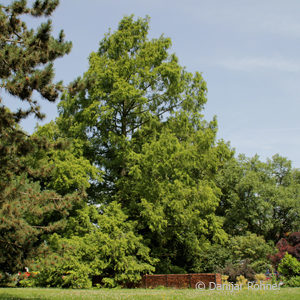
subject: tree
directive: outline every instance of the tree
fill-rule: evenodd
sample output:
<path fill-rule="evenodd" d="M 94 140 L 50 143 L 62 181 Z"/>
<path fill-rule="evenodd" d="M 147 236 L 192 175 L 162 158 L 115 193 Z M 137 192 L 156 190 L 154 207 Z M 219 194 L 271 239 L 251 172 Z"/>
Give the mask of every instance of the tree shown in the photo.
<path fill-rule="evenodd" d="M 171 43 L 170 39 L 163 37 L 157 39 L 147 40 L 149 18 L 133 20 L 133 15 L 122 19 L 116 32 L 107 34 L 100 44 L 99 50 L 90 55 L 90 67 L 81 79 L 76 80 L 70 88 L 64 99 L 59 105 L 60 115 L 59 126 L 66 129 L 69 133 L 89 140 L 91 148 L 86 150 L 86 155 L 97 165 L 105 170 L 103 183 L 95 193 L 100 193 L 102 199 L 106 194 L 109 199 L 114 190 L 116 180 L 128 173 L 126 166 L 126 158 L 128 149 L 142 142 L 138 131 L 143 125 L 152 123 L 151 131 L 158 130 L 164 120 L 175 113 L 180 107 L 194 113 L 193 118 L 200 117 L 199 112 L 206 101 L 206 84 L 199 72 L 194 75 L 187 72 L 178 63 L 177 57 L 168 53 Z"/>
<path fill-rule="evenodd" d="M 40 244 L 44 242 L 48 235 L 54 232 L 61 232 L 66 224 L 66 220 L 73 205 L 81 199 L 76 195 L 67 195 L 64 197 L 50 190 L 41 190 L 39 183 L 33 183 L 26 178 L 26 175 L 19 175 L 10 180 L 9 186 L 1 191 L 0 230 L 0 267 L 2 272 L 12 273 L 23 269 L 30 261 L 36 257 Z"/>
<path fill-rule="evenodd" d="M 249 267 L 257 273 L 264 273 L 271 265 L 268 258 L 270 254 L 274 253 L 274 246 L 265 242 L 264 238 L 253 233 L 247 232 L 245 235 L 241 236 L 236 235 L 229 238 L 227 242 L 222 245 L 217 243 L 215 243 L 206 250 L 201 256 L 201 265 L 202 271 L 209 272 L 218 272 L 223 269 L 235 269 L 237 265 L 240 270 L 241 263 L 246 262 Z"/>
<path fill-rule="evenodd" d="M 1 36 L 0 41 L 1 45 L 0 56 L 1 69 L 0 74 L 1 84 L 1 88 L 6 90 L 10 94 L 19 98 L 29 104 L 29 110 L 19 109 L 16 113 L 12 114 L 13 119 L 17 121 L 33 113 L 39 118 L 43 118 L 38 103 L 32 97 L 33 91 L 37 91 L 41 96 L 49 101 L 55 101 L 58 96 L 58 92 L 61 88 L 61 83 L 56 84 L 52 82 L 54 75 L 53 65 L 52 63 L 55 59 L 64 55 L 71 50 L 71 42 L 64 42 L 64 33 L 61 31 L 57 40 L 51 36 L 51 20 L 41 24 L 36 31 L 27 29 L 26 23 L 21 19 L 22 15 L 27 15 L 35 17 L 50 16 L 57 6 L 60 1 L 54 0 L 35 1 L 32 8 L 28 8 L 25 0 L 13 1 L 9 6 L 0 5 L 1 23 Z M 8 113 L 2 108 L 2 113 Z"/>
<path fill-rule="evenodd" d="M 235 159 L 230 160 L 217 176 L 217 185 L 221 188 L 222 192 L 221 201 L 217 214 L 225 217 L 225 231 L 232 235 L 239 235 L 244 234 L 248 231 L 264 237 L 267 242 L 271 240 L 275 243 L 286 233 L 297 230 L 300 224 L 299 188 L 298 171 L 291 168 L 291 162 L 285 158 L 275 155 L 266 162 L 260 161 L 258 156 L 249 159 L 242 155 Z"/>
<path fill-rule="evenodd" d="M 1 29 L 0 46 L 0 88 L 13 96 L 17 97 L 29 105 L 29 108 L 20 108 L 17 112 L 12 112 L 3 105 L 0 105 L 0 128 L 1 140 L 0 153 L 1 165 L 1 173 L 4 174 L 3 179 L 8 178 L 20 169 L 25 167 L 19 165 L 19 160 L 11 157 L 25 154 L 32 150 L 34 142 L 25 135 L 16 124 L 21 120 L 32 114 L 41 119 L 44 115 L 40 112 L 40 108 L 37 101 L 32 98 L 33 91 L 38 92 L 41 96 L 49 101 L 55 101 L 61 87 L 61 83 L 55 84 L 52 81 L 54 74 L 52 61 L 62 56 L 70 51 L 72 43 L 64 41 L 64 35 L 62 30 L 57 40 L 51 36 L 51 21 L 49 20 L 41 25 L 36 31 L 28 29 L 25 22 L 21 18 L 22 15 L 27 15 L 35 17 L 44 16 L 50 16 L 58 4 L 58 0 L 35 1 L 32 8 L 28 8 L 25 0 L 11 2 L 8 6 L 0 5 Z M 6 180 L 1 182 L 1 189 L 7 184 Z"/>
<path fill-rule="evenodd" d="M 213 146 L 215 137 L 214 131 L 210 128 L 203 128 L 199 130 L 195 130 L 184 113 L 182 115 L 170 120 L 168 126 L 150 140 L 144 143 L 141 151 L 132 151 L 128 157 L 128 167 L 129 173 L 117 182 L 118 193 L 116 196 L 132 219 L 138 220 L 139 231 L 143 234 L 145 241 L 152 250 L 154 256 L 160 258 L 160 262 L 157 266 L 157 272 L 172 273 L 184 270 L 188 272 L 195 271 L 201 271 L 198 266 L 203 254 L 212 242 L 223 243 L 228 238 L 222 228 L 223 220 L 214 214 L 219 202 L 219 191 L 213 182 L 215 174 L 222 164 L 219 159 L 228 156 L 230 152 L 225 144 L 220 143 Z"/>
<path fill-rule="evenodd" d="M 38 183 L 28 179 L 34 171 L 24 163 L 26 156 L 40 147 L 48 148 L 49 144 L 38 138 L 30 137 L 21 130 L 18 123 L 30 114 L 34 114 L 38 118 L 43 118 L 37 101 L 32 98 L 35 91 L 48 101 L 55 101 L 62 86 L 61 83 L 53 83 L 54 72 L 52 62 L 70 51 L 72 43 L 64 41 L 64 35 L 62 30 L 57 39 L 51 36 L 51 20 L 41 24 L 37 30 L 28 29 L 23 20 L 23 16 L 40 17 L 44 16 L 49 17 L 58 5 L 58 0 L 35 1 L 30 9 L 25 0 L 19 0 L 7 5 L 0 4 L 0 26 L 1 30 L 0 43 L 0 89 L 19 99 L 30 107 L 13 112 L 2 104 L 0 106 L 0 197 L 0 270 L 10 273 L 21 269 L 27 261 L 35 255 L 35 251 L 49 233 L 62 229 L 69 211 L 78 199 L 78 195 L 68 195 L 63 197 L 53 191 L 41 188 Z M 39 176 L 42 176 L 42 169 Z"/>
<path fill-rule="evenodd" d="M 222 218 L 214 216 L 218 204 L 219 190 L 214 183 L 215 176 L 226 160 L 233 155 L 226 143 L 216 141 L 217 124 L 215 119 L 208 123 L 203 119 L 202 110 L 206 101 L 206 84 L 200 73 L 191 74 L 179 65 L 177 56 L 167 53 L 172 44 L 169 38 L 148 39 L 148 18 L 135 20 L 130 16 L 122 19 L 116 32 L 107 34 L 101 42 L 98 52 L 90 54 L 90 66 L 86 73 L 72 84 L 59 105 L 60 115 L 57 121 L 58 125 L 66 135 L 80 137 L 87 143 L 84 154 L 94 164 L 104 171 L 104 182 L 95 184 L 88 191 L 90 200 L 106 204 L 114 200 L 121 204 L 123 211 L 128 215 L 130 220 L 137 221 L 137 232 L 143 236 L 145 244 L 152 249 L 151 255 L 161 260 L 157 267 L 157 272 L 196 271 L 201 253 L 211 241 L 226 241 L 226 235 L 222 228 Z"/>
<path fill-rule="evenodd" d="M 46 140 L 50 144 L 55 144 L 62 145 L 61 147 L 39 148 L 28 157 L 27 156 L 25 164 L 36 170 L 43 168 L 49 171 L 41 178 L 38 173 L 37 178 L 32 174 L 32 178 L 38 179 L 41 185 L 48 189 L 52 189 L 63 195 L 77 191 L 84 190 L 90 187 L 90 182 L 94 180 L 101 181 L 101 172 L 86 159 L 83 155 L 84 144 L 82 140 L 77 138 L 67 138 L 62 133 L 55 122 L 51 121 L 51 122 L 43 126 L 37 128 L 32 136 Z"/>
<path fill-rule="evenodd" d="M 97 210 L 94 206 L 85 205 L 78 210 L 76 216 L 70 218 L 63 238 L 54 233 L 49 241 L 50 245 L 50 249 L 34 263 L 33 268 L 38 269 L 40 272 L 36 279 L 38 285 L 45 286 L 83 288 L 88 288 L 92 286 L 93 279 L 96 279 L 97 283 L 103 286 L 113 287 L 117 285 L 128 286 L 132 286 L 138 283 L 141 279 L 141 275 L 146 273 L 153 272 L 155 260 L 149 256 L 149 248 L 145 247 L 142 242 L 142 237 L 135 234 L 134 229 L 136 222 L 129 221 L 117 203 L 113 202 L 107 206 Z"/>

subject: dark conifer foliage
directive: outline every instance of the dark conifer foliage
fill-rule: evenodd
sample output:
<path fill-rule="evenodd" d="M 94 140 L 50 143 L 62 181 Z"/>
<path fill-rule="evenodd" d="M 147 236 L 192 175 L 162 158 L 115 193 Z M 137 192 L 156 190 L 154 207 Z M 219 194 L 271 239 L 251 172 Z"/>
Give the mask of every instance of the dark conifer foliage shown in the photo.
<path fill-rule="evenodd" d="M 22 100 L 26 101 L 31 107 L 27 110 L 20 110 L 14 114 L 14 118 L 18 121 L 33 112 L 38 118 L 43 118 L 43 114 L 40 113 L 39 105 L 32 98 L 33 91 L 39 92 L 41 96 L 50 101 L 55 101 L 58 96 L 58 92 L 61 88 L 61 83 L 56 84 L 52 82 L 54 75 L 53 65 L 52 63 L 55 59 L 64 55 L 71 50 L 71 42 L 64 42 L 64 34 L 62 30 L 57 39 L 51 36 L 51 20 L 41 24 L 37 30 L 28 29 L 26 23 L 22 21 L 22 15 L 41 16 L 50 16 L 58 4 L 58 1 L 54 0 L 35 1 L 32 8 L 28 8 L 25 0 L 15 1 L 10 5 L 6 6 L 0 4 L 0 72 L 1 88 L 5 90 L 12 95 L 18 97 Z"/>
<path fill-rule="evenodd" d="M 49 147 L 46 142 L 26 135 L 20 128 L 18 123 L 30 114 L 34 114 L 37 118 L 41 119 L 45 116 L 40 112 L 40 106 L 34 98 L 35 91 L 48 101 L 56 101 L 63 83 L 53 83 L 54 71 L 52 61 L 70 52 L 72 43 L 64 41 L 64 34 L 62 30 L 56 39 L 51 34 L 51 20 L 41 24 L 36 30 L 29 29 L 23 20 L 23 16 L 42 17 L 50 17 L 60 1 L 54 0 L 39 0 L 34 2 L 30 8 L 25 0 L 20 0 L 4 4 L 0 3 L 0 270 L 8 272 L 13 272 L 22 268 L 28 259 L 34 255 L 40 244 L 44 242 L 47 234 L 62 228 L 66 217 L 74 202 L 79 199 L 78 194 L 70 195 L 63 197 L 53 191 L 44 190 L 33 177 L 42 177 L 47 170 L 29 170 L 24 162 L 26 155 L 31 154 L 39 147 Z M 8 94 L 22 100 L 28 106 L 15 111 L 10 111 L 2 102 L 3 98 Z"/>

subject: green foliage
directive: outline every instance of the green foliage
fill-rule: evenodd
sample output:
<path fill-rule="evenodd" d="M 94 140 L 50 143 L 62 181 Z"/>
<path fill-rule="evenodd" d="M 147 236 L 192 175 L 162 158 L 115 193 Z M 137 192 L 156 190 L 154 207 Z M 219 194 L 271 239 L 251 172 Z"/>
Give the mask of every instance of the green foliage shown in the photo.
<path fill-rule="evenodd" d="M 274 246 L 267 243 L 262 236 L 258 236 L 253 233 L 248 232 L 242 236 L 232 236 L 228 241 L 224 247 L 220 247 L 220 252 L 224 251 L 227 255 L 227 260 L 224 260 L 224 254 L 219 260 L 217 251 L 215 260 L 219 263 L 219 267 L 212 270 L 210 270 L 215 272 L 218 271 L 229 276 L 229 281 L 235 280 L 236 277 L 242 275 L 249 280 L 253 282 L 255 273 L 264 273 L 266 270 L 271 268 L 271 266 L 268 258 L 270 254 L 274 252 Z M 207 262 L 205 260 L 204 264 Z"/>
<path fill-rule="evenodd" d="M 25 105 L 16 112 L 12 112 L 3 105 L 0 97 L 0 246 L 0 269 L 4 272 L 11 274 L 22 269 L 26 263 L 36 256 L 36 250 L 49 234 L 62 229 L 70 210 L 79 199 L 79 194 L 69 194 L 64 197 L 52 190 L 46 189 L 32 178 L 32 170 L 25 159 L 39 148 L 48 148 L 49 144 L 35 137 L 30 137 L 20 129 L 18 123 L 31 113 L 42 120 L 43 116 L 36 100 L 32 96 L 35 91 L 46 100 L 55 102 L 62 87 L 61 83 L 54 83 L 53 61 L 69 52 L 71 48 L 71 43 L 65 42 L 62 31 L 57 39 L 51 36 L 51 23 L 50 19 L 35 30 L 28 29 L 24 20 L 26 16 L 37 17 L 50 16 L 58 4 L 57 0 L 34 1 L 32 8 L 28 7 L 26 1 L 12 1 L 7 5 L 0 4 L 0 25 L 1 29 L 0 42 L 0 81 L 1 95 L 9 94 L 22 100 Z M 35 170 L 35 177 L 43 178 L 43 170 Z"/>
<path fill-rule="evenodd" d="M 227 265 L 233 262 L 233 257 L 232 253 L 228 247 L 227 246 L 227 242 L 225 245 L 215 244 L 208 246 L 206 250 L 202 252 L 201 257 L 201 259 L 198 265 L 198 269 L 195 269 L 196 272 L 211 273 L 213 273 L 223 268 Z"/>
<path fill-rule="evenodd" d="M 38 273 L 36 272 L 27 272 L 23 273 L 18 273 L 18 277 L 19 281 L 18 282 L 18 286 L 25 287 L 35 287 L 37 284 L 36 280 Z"/>
<path fill-rule="evenodd" d="M 282 274 L 285 278 L 290 279 L 291 277 L 298 276 L 300 275 L 300 262 L 290 254 L 286 253 L 285 255 L 278 266 L 278 270 L 280 274 Z"/>
<path fill-rule="evenodd" d="M 300 276 L 294 276 L 290 278 L 285 282 L 286 287 L 287 286 L 292 287 L 300 287 Z"/>
<path fill-rule="evenodd" d="M 3 245 L 0 249 L 0 262 L 1 270 L 8 272 L 16 272 L 22 269 L 24 264 L 32 259 L 36 256 L 36 248 L 43 240 L 48 235 L 56 231 L 62 230 L 65 226 L 67 217 L 74 201 L 74 195 L 69 195 L 63 197 L 53 191 L 48 190 L 42 191 L 38 183 L 32 183 L 22 175 L 12 180 L 9 187 L 1 192 L 6 201 L 2 205 L 0 222 L 1 242 Z"/>
<path fill-rule="evenodd" d="M 229 276 L 228 279 L 229 282 L 236 282 L 238 276 L 242 276 L 241 275 L 249 281 L 254 281 L 255 279 L 255 272 L 251 266 L 250 265 L 248 260 L 246 260 L 241 263 L 237 264 L 229 264 L 224 268 L 218 270 L 221 274 L 225 274 L 225 275 Z"/>
<path fill-rule="evenodd" d="M 258 264 L 261 260 L 262 261 L 268 262 L 268 256 L 274 252 L 274 246 L 267 244 L 262 236 L 258 236 L 253 233 L 248 232 L 243 236 L 234 236 L 230 239 L 229 244 L 230 249 L 234 258 L 236 262 L 247 259 L 252 263 Z"/>
<path fill-rule="evenodd" d="M 257 273 L 264 272 L 271 267 L 268 257 L 270 254 L 274 252 L 274 247 L 265 242 L 263 237 L 248 232 L 243 236 L 236 236 L 230 237 L 226 243 L 222 245 L 220 244 L 214 244 L 207 247 L 207 250 L 202 252 L 200 262 L 197 271 L 202 272 L 215 272 L 220 269 L 224 268 L 229 265 L 239 264 L 246 260 L 250 267 Z"/>
<path fill-rule="evenodd" d="M 32 98 L 33 91 L 37 91 L 41 96 L 50 101 L 55 101 L 58 96 L 58 92 L 61 88 L 61 83 L 56 84 L 52 82 L 54 76 L 53 61 L 71 51 L 71 42 L 64 42 L 64 34 L 61 30 L 57 39 L 51 36 L 52 25 L 50 18 L 46 23 L 42 23 L 37 30 L 28 29 L 26 24 L 23 20 L 25 16 L 39 17 L 44 16 L 50 16 L 58 4 L 58 0 L 53 0 L 39 1 L 34 2 L 32 8 L 28 7 L 26 1 L 19 0 L 7 5 L 0 4 L 1 31 L 0 44 L 1 42 L 0 53 L 1 60 L 0 77 L 0 87 L 4 89 L 10 94 L 26 101 L 29 105 L 29 110 L 20 110 L 14 114 L 14 118 L 19 120 L 25 117 L 30 113 L 34 113 L 39 119 L 43 117 L 39 110 L 39 105 Z"/>
<path fill-rule="evenodd" d="M 19 281 L 22 286 L 36 285 L 55 287 L 90 288 L 95 278 L 100 286 L 135 286 L 144 273 L 214 272 L 221 268 L 234 282 L 239 275 L 253 281 L 255 272 L 263 272 L 268 266 L 268 255 L 274 251 L 270 241 L 276 241 L 285 233 L 299 228 L 299 202 L 300 180 L 299 171 L 292 169 L 290 161 L 278 155 L 264 163 L 258 157 L 248 158 L 241 156 L 235 159 L 229 145 L 216 139 L 217 123 L 215 118 L 209 122 L 204 120 L 202 111 L 206 102 L 207 86 L 200 73 L 189 73 L 179 64 L 177 56 L 169 53 L 171 40 L 163 36 L 148 40 L 149 18 L 123 17 L 116 32 L 109 32 L 100 43 L 98 51 L 90 54 L 88 71 L 71 84 L 63 95 L 57 120 L 41 127 L 30 137 L 20 130 L 18 122 L 31 113 L 42 119 L 38 104 L 31 98 L 34 90 L 50 101 L 55 101 L 62 86 L 51 82 L 54 76 L 52 61 L 70 51 L 71 44 L 64 41 L 62 31 L 56 40 L 51 35 L 51 22 L 43 23 L 36 31 L 27 29 L 22 16 L 49 16 L 58 4 L 57 0 L 35 1 L 32 8 L 28 8 L 25 1 L 14 1 L 9 6 L 0 5 L 1 30 L 0 69 L 0 87 L 28 103 L 30 108 L 12 112 L 0 106 L 0 270 L 13 273 L 29 262 L 34 270 L 40 269 L 37 277 Z M 282 273 L 296 283 L 299 271 L 295 262 L 288 257 L 281 262 Z"/>
<path fill-rule="evenodd" d="M 253 270 L 257 273 L 261 273 L 266 272 L 266 270 L 272 269 L 272 265 L 271 264 L 268 260 L 264 259 L 260 259 L 260 260 L 255 261 L 251 263 L 251 266 Z"/>
<path fill-rule="evenodd" d="M 299 192 L 300 188 L 299 181 L 297 181 L 297 172 L 291 168 L 291 162 L 285 158 L 275 155 L 265 163 L 260 161 L 257 155 L 250 159 L 240 155 L 237 159 L 233 159 L 226 164 L 226 167 L 222 169 L 217 178 L 217 185 L 222 189 L 222 195 L 220 205 L 217 214 L 225 217 L 224 229 L 231 235 L 239 235 L 244 234 L 248 231 L 264 237 L 267 241 L 271 240 L 276 243 L 285 233 L 295 231 L 299 228 L 300 224 L 299 214 L 300 210 Z"/>
<path fill-rule="evenodd" d="M 222 228 L 223 219 L 214 215 L 218 205 L 220 192 L 214 183 L 214 179 L 218 171 L 233 154 L 228 145 L 221 141 L 216 143 L 217 121 L 205 122 L 201 113 L 206 101 L 206 84 L 200 73 L 191 74 L 179 65 L 177 57 L 169 52 L 171 40 L 162 36 L 157 39 L 148 40 L 149 18 L 135 20 L 130 16 L 122 19 L 116 32 L 109 32 L 101 42 L 98 52 L 90 54 L 90 67 L 81 79 L 75 80 L 59 105 L 60 114 L 57 123 L 66 136 L 79 137 L 85 142 L 84 156 L 104 171 L 104 182 L 94 182 L 88 192 L 90 197 L 94 202 L 107 203 L 116 200 L 131 220 L 137 221 L 137 232 L 143 236 L 145 245 L 151 248 L 153 257 L 161 259 L 156 272 L 192 271 L 196 267 L 202 252 L 211 241 L 222 243 L 228 237 Z"/>
<path fill-rule="evenodd" d="M 1 287 L 5 286 L 10 287 L 15 287 L 17 284 L 19 279 L 17 274 L 10 274 L 6 272 L 0 272 L 0 285 Z"/>
<path fill-rule="evenodd" d="M 218 190 L 212 181 L 213 175 L 206 167 L 208 160 L 213 171 L 218 168 L 218 161 L 210 161 L 217 151 L 221 152 L 223 145 L 210 146 L 214 138 L 213 131 L 209 128 L 193 129 L 192 125 L 188 126 L 186 115 L 183 113 L 175 119 L 177 124 L 186 121 L 186 127 L 182 127 L 182 132 L 173 130 L 175 120 L 170 120 L 168 129 L 163 129 L 159 134 L 143 144 L 141 151 L 132 151 L 128 156 L 128 175 L 117 182 L 118 196 L 122 201 L 124 207 L 132 217 L 138 220 L 139 228 L 148 244 L 153 250 L 153 254 L 160 258 L 164 265 L 157 266 L 160 272 L 171 272 L 172 264 L 188 271 L 193 269 L 197 264 L 202 252 L 211 241 L 224 242 L 227 238 L 226 234 L 222 229 L 222 219 L 215 216 L 215 210 L 218 204 Z M 170 261 L 170 266 L 166 267 L 167 257 Z"/>
<path fill-rule="evenodd" d="M 49 149 L 40 148 L 28 158 L 26 163 L 32 166 L 33 169 L 44 168 L 49 171 L 47 177 L 43 178 L 43 184 L 46 188 L 53 189 L 63 194 L 65 194 L 77 190 L 84 190 L 90 187 L 90 182 L 93 180 L 101 181 L 101 172 L 86 159 L 83 154 L 84 148 L 84 142 L 80 139 L 64 137 L 57 124 L 52 121 L 46 125 L 38 127 L 33 135 L 37 137 L 42 138 L 48 142 L 56 145 L 56 147 L 52 147 Z"/>
<path fill-rule="evenodd" d="M 105 170 L 105 179 L 102 185 L 95 186 L 97 195 L 100 193 L 103 200 L 110 201 L 111 193 L 115 193 L 114 187 L 117 180 L 128 173 L 127 164 L 128 151 L 136 147 L 140 147 L 151 131 L 156 130 L 179 109 L 196 112 L 193 118 L 200 117 L 199 112 L 206 101 L 206 84 L 199 72 L 194 75 L 187 72 L 179 65 L 176 55 L 167 53 L 171 45 L 170 39 L 163 37 L 156 39 L 148 40 L 149 18 L 135 20 L 130 16 L 122 19 L 116 32 L 107 34 L 100 44 L 98 52 L 90 54 L 90 64 L 89 69 L 82 78 L 75 81 L 59 105 L 60 117 L 58 121 L 60 127 L 72 136 L 78 136 L 89 141 L 90 148 L 86 153 L 87 157 L 97 165 Z M 148 133 L 139 132 L 144 125 L 148 125 Z"/>
<path fill-rule="evenodd" d="M 123 213 L 118 204 L 113 202 L 105 208 L 101 207 L 100 213 L 94 206 L 86 206 L 78 211 L 78 216 L 71 218 L 67 228 L 67 232 L 65 237 L 61 237 L 56 234 L 53 234 L 49 242 L 52 253 L 47 253 L 44 259 L 40 257 L 39 261 L 36 261 L 34 266 L 39 268 L 40 273 L 37 277 L 37 284 L 41 286 L 55 287 L 89 288 L 92 284 L 92 280 L 94 276 L 100 277 L 102 286 L 131 285 L 140 281 L 142 274 L 155 271 L 152 265 L 156 262 L 149 255 L 149 249 L 142 244 L 142 238 L 134 233 L 135 223 L 127 220 L 127 216 Z"/>

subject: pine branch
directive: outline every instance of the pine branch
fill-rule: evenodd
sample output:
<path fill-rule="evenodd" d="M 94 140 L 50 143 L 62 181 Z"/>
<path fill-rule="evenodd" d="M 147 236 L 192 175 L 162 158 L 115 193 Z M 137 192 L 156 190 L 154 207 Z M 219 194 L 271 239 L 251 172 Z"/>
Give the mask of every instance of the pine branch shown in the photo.
<path fill-rule="evenodd" d="M 15 243 L 9 242 L 8 240 L 4 240 L 0 238 L 0 242 L 7 244 L 5 243 L 7 243 L 14 246 L 19 247 L 17 248 L 21 249 L 23 248 Z"/>
<path fill-rule="evenodd" d="M 24 44 L 23 40 L 18 40 L 6 38 L 0 38 L 3 40 L 7 42 L 17 43 L 16 44 L 18 43 L 21 44 Z"/>

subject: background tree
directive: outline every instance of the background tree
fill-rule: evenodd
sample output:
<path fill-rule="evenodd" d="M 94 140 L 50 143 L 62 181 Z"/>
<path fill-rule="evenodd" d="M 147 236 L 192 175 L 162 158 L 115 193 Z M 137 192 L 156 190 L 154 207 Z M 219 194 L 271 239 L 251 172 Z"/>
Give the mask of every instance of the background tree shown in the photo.
<path fill-rule="evenodd" d="M 239 269 L 242 263 L 246 262 L 249 268 L 250 268 L 257 273 L 265 273 L 267 269 L 271 269 L 271 264 L 269 260 L 269 255 L 274 253 L 274 246 L 272 243 L 268 244 L 262 236 L 258 236 L 253 233 L 248 232 L 244 235 L 240 236 L 232 236 L 223 245 L 216 243 L 206 249 L 206 250 L 201 256 L 201 267 L 203 271 L 211 273 L 213 272 L 217 272 L 228 269 L 234 270 Z"/>
<path fill-rule="evenodd" d="M 27 136 L 20 128 L 18 124 L 21 120 L 32 114 L 41 119 L 43 115 L 40 111 L 38 103 L 32 96 L 35 91 L 48 101 L 55 101 L 61 88 L 61 83 L 53 83 L 54 72 L 52 62 L 70 51 L 72 43 L 64 41 L 64 35 L 62 30 L 57 39 L 51 36 L 51 20 L 40 25 L 37 30 L 28 29 L 26 24 L 23 20 L 23 16 L 42 17 L 49 17 L 58 5 L 58 1 L 54 0 L 36 1 L 29 8 L 25 0 L 14 1 L 7 5 L 0 4 L 0 78 L 1 98 L 6 93 L 18 98 L 28 105 L 28 108 L 21 108 L 14 113 L 0 103 L 0 215 L 0 270 L 7 272 L 13 272 L 20 269 L 29 259 L 35 255 L 35 251 L 44 240 L 48 234 L 61 229 L 72 205 L 79 198 L 75 195 L 63 197 L 53 191 L 41 189 L 38 183 L 34 183 L 27 178 L 33 171 L 24 162 L 25 157 L 40 147 L 48 147 L 47 143 L 39 139 Z M 43 170 L 39 173 L 42 177 Z"/>
<path fill-rule="evenodd" d="M 224 229 L 231 235 L 240 235 L 244 234 L 248 231 L 264 237 L 268 241 L 272 240 L 275 244 L 285 233 L 297 230 L 300 225 L 300 221 L 299 180 L 297 176 L 298 171 L 292 169 L 291 162 L 284 158 L 276 155 L 265 163 L 260 161 L 257 155 L 250 159 L 240 154 L 237 160 L 233 159 L 227 163 L 225 168 L 222 169 L 217 178 L 217 185 L 221 188 L 222 192 L 221 201 L 218 210 L 218 214 L 225 217 Z"/>

